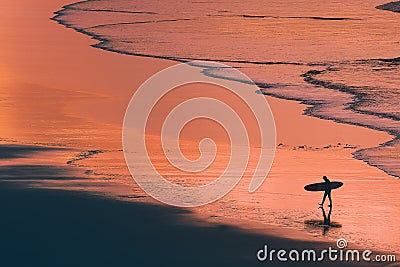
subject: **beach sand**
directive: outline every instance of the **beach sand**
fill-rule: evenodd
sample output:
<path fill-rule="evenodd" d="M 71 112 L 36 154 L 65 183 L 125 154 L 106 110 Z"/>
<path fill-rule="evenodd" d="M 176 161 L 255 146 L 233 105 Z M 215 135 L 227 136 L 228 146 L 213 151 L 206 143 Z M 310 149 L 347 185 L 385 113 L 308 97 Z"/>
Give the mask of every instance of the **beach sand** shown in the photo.
<path fill-rule="evenodd" d="M 0 43 L 0 112 L 0 137 L 3 144 L 0 160 L 2 209 L 4 218 L 1 223 L 4 238 L 2 253 L 10 261 L 20 260 L 22 264 L 46 266 L 54 265 L 94 265 L 99 266 L 134 263 L 138 266 L 165 264 L 188 264 L 196 266 L 229 264 L 235 266 L 257 264 L 255 253 L 265 244 L 280 248 L 324 248 L 330 245 L 335 246 L 334 239 L 344 234 L 351 244 L 370 249 L 395 251 L 399 233 L 396 229 L 396 214 L 399 202 L 390 198 L 390 193 L 396 194 L 395 179 L 379 170 L 353 158 L 351 153 L 357 149 L 374 146 L 391 139 L 388 134 L 364 128 L 327 121 L 301 115 L 306 107 L 295 102 L 267 97 L 276 121 L 278 148 L 273 166 L 267 179 L 260 189 L 249 197 L 246 181 L 242 182 L 230 194 L 213 204 L 188 210 L 166 207 L 148 197 L 135 184 L 124 165 L 121 143 L 121 127 L 125 109 L 135 90 L 155 72 L 177 63 L 165 60 L 126 56 L 99 50 L 89 46 L 95 41 L 49 20 L 53 12 L 69 2 L 40 0 L 33 3 L 2 2 L 1 15 L 5 22 L 0 25 L 0 33 L 4 41 Z M 303 221 L 320 217 L 316 204 L 322 196 L 303 192 L 304 184 L 320 181 L 322 175 L 345 182 L 344 189 L 334 193 L 335 208 L 333 218 L 341 223 L 343 230 L 324 237 L 319 229 L 308 230 Z M 379 241 L 359 240 L 358 235 L 367 236 L 379 232 Z M 273 214 L 287 210 L 287 219 Z M 18 145 L 36 146 L 22 152 Z M 58 148 L 48 150 L 42 147 Z"/>
<path fill-rule="evenodd" d="M 1 261 L 4 265 L 21 266 L 172 266 L 258 266 L 264 263 L 255 261 L 255 253 L 267 243 L 277 247 L 302 249 L 324 247 L 328 244 L 312 241 L 297 241 L 281 237 L 257 234 L 223 224 L 201 224 L 190 218 L 191 213 L 185 210 L 146 203 L 127 202 L 84 193 L 59 190 L 28 189 L 14 183 L 0 182 L 0 201 L 8 205 L 2 205 L 2 218 L 0 225 L 2 230 Z M 316 266 L 321 263 L 290 263 L 289 266 Z M 69 179 L 56 169 L 51 169 L 54 177 Z M 283 262 L 267 262 L 268 266 L 281 266 Z M 324 263 L 324 266 L 336 266 L 336 263 Z M 340 266 L 360 266 L 357 264 L 344 264 Z M 32 172 L 23 174 L 19 171 L 21 176 L 30 176 Z M 367 266 L 377 266 L 372 263 Z"/>

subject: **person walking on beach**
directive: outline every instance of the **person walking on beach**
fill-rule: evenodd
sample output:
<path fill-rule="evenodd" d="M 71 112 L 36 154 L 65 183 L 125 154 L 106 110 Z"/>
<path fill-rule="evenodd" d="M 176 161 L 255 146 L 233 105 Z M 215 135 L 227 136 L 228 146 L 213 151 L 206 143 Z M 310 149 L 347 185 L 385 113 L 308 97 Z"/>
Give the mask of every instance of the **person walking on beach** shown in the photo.
<path fill-rule="evenodd" d="M 326 177 L 328 176 L 323 176 L 323 180 L 325 181 L 325 187 L 324 194 L 323 198 L 322 203 L 318 204 L 322 207 L 325 201 L 327 196 L 328 196 L 330 202 L 329 207 L 332 207 L 331 191 L 331 187 L 330 185 L 331 181 Z"/>

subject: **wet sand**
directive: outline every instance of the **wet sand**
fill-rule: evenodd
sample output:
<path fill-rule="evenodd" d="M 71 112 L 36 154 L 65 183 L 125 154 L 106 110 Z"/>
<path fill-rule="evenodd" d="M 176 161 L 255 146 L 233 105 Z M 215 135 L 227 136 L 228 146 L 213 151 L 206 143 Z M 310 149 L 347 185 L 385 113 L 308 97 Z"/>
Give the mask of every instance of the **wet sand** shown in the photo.
<path fill-rule="evenodd" d="M 88 178 L 67 167 L 58 167 L 51 165 L 26 164 L 4 166 L 0 167 L 0 199 L 2 214 L 0 225 L 2 232 L 1 255 L 3 264 L 18 266 L 89 266 L 131 265 L 150 266 L 206 266 L 259 266 L 265 263 L 256 261 L 256 252 L 265 245 L 277 248 L 286 248 L 302 250 L 313 248 L 319 251 L 330 246 L 335 248 L 335 244 L 330 242 L 316 241 L 289 229 L 284 233 L 277 227 L 265 227 L 270 234 L 248 230 L 223 223 L 210 223 L 199 219 L 197 215 L 188 210 L 164 206 L 154 203 L 122 200 L 104 196 L 99 191 L 94 192 L 59 189 L 44 189 L 37 186 L 29 187 L 31 181 L 49 183 L 57 180 L 69 183 L 79 180 L 83 185 Z M 0 145 L 1 159 L 16 160 L 27 157 L 33 161 L 43 153 L 55 153 L 59 150 L 63 152 L 63 148 L 17 145 Z M 322 262 L 308 262 L 288 263 L 280 262 L 276 260 L 266 263 L 270 266 L 319 266 Z M 373 263 L 340 263 L 341 266 L 381 266 Z M 325 261 L 323 266 L 337 266 L 337 262 Z"/>
<path fill-rule="evenodd" d="M 83 262 L 105 263 L 117 260 L 126 263 L 135 256 L 145 261 L 145 256 L 155 248 L 153 240 L 163 236 L 164 248 L 171 244 L 171 228 L 179 232 L 177 240 L 194 240 L 195 250 L 188 251 L 190 246 L 172 246 L 163 253 L 167 262 L 182 263 L 196 256 L 193 251 L 207 249 L 199 258 L 199 266 L 215 261 L 229 264 L 254 263 L 254 252 L 265 243 L 281 247 L 325 247 L 327 240 L 318 232 L 315 239 L 298 230 L 290 229 L 290 239 L 286 239 L 289 230 L 281 226 L 299 227 L 287 222 L 296 217 L 301 226 L 304 220 L 320 216 L 315 204 L 321 197 L 305 193 L 302 188 L 307 183 L 318 181 L 323 174 L 345 181 L 346 187 L 335 195 L 338 218 L 351 241 L 361 232 L 365 235 L 378 231 L 386 243 L 393 244 L 397 238 L 395 212 L 398 202 L 390 202 L 390 197 L 386 197 L 389 188 L 395 191 L 395 180 L 381 171 L 353 158 L 351 153 L 360 148 L 373 146 L 391 139 L 388 134 L 359 127 L 303 116 L 304 105 L 284 100 L 267 98 L 276 119 L 279 146 L 271 174 L 259 190 L 249 198 L 245 182 L 221 200 L 211 205 L 192 210 L 190 216 L 181 210 L 158 206 L 137 187 L 127 173 L 121 150 L 121 125 L 125 108 L 136 88 L 146 79 L 161 69 L 176 63 L 164 60 L 125 56 L 106 52 L 90 47 L 94 41 L 71 30 L 65 29 L 49 19 L 55 11 L 68 2 L 59 1 L 18 4 L 11 1 L 3 1 L 2 16 L 8 22 L 0 25 L 0 31 L 5 41 L 0 44 L 1 71 L 0 84 L 1 90 L 0 137 L 3 143 L 22 144 L 68 148 L 60 152 L 48 151 L 28 157 L 15 155 L 19 149 L 8 147 L 9 156 L 1 156 L 2 192 L 4 213 L 7 218 L 2 229 L 11 228 L 18 233 L 18 243 L 13 243 L 11 232 L 7 233 L 9 257 L 16 254 L 15 245 L 23 242 L 36 242 L 36 250 L 27 245 L 21 253 L 38 256 L 35 260 L 49 263 L 60 255 L 64 262 L 75 262 L 73 257 L 66 259 L 65 251 L 81 256 Z M 166 216 L 172 221 L 181 216 L 186 219 L 177 228 L 161 223 Z M 66 240 L 64 250 L 58 252 L 48 243 Z M 57 229 L 49 221 L 63 221 L 67 219 L 82 218 L 70 223 L 66 222 Z M 100 152 L 70 163 L 79 154 L 95 150 Z M 270 215 L 280 210 L 287 210 L 289 220 Z M 203 228 L 195 225 L 195 220 L 204 220 L 216 223 Z M 175 251 L 186 251 L 186 259 L 172 259 Z M 217 226 L 229 222 L 248 230 Z M 363 221 L 356 218 L 370 218 L 369 213 L 384 219 L 379 223 L 373 218 Z M 131 232 L 137 222 L 139 227 L 148 227 L 146 231 Z M 84 245 L 78 249 L 71 249 L 82 236 Z M 218 247 L 225 247 L 224 257 L 214 254 Z M 25 219 L 34 221 L 40 231 L 26 224 Z M 50 179 L 59 176 L 59 168 L 69 174 L 59 179 Z M 31 189 L 25 186 L 53 188 L 58 190 Z M 43 251 L 51 251 L 54 258 L 42 256 Z M 356 245 L 370 248 L 370 240 Z M 97 194 L 67 192 L 63 190 L 85 191 Z M 133 242 L 137 239 L 146 240 L 146 244 Z M 143 213 L 152 215 L 138 221 Z M 121 244 L 116 248 L 109 248 L 110 244 Z M 371 211 L 362 211 L 367 204 Z M 184 239 L 193 232 L 196 236 Z M 90 247 L 88 254 L 81 252 Z M 45 180 L 44 170 L 50 178 Z M 229 255 L 245 255 L 238 258 Z M 251 230 L 259 234 L 250 234 Z M 62 238 L 54 239 L 59 234 Z"/>

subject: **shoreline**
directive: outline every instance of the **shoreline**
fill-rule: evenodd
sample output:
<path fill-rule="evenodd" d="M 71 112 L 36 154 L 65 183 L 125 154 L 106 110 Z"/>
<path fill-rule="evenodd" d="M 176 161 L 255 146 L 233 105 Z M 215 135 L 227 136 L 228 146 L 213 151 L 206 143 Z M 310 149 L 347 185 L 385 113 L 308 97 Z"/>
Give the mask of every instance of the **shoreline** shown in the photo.
<path fill-rule="evenodd" d="M 280 127 L 282 133 L 279 138 L 282 143 L 296 146 L 303 145 L 308 141 L 307 145 L 314 145 L 309 142 L 318 143 L 317 146 L 327 145 L 325 140 L 336 140 L 340 134 L 352 132 L 351 133 L 357 132 L 361 135 L 367 135 L 367 137 L 363 137 L 361 141 L 362 145 L 366 145 L 377 142 L 377 140 L 385 140 L 388 136 L 385 134 L 376 132 L 365 128 L 359 129 L 355 126 L 339 126 L 333 122 L 322 122 L 314 118 L 305 118 L 305 116 L 301 115 L 302 111 L 305 106 L 297 103 L 291 103 L 284 101 L 270 100 L 276 104 L 270 104 L 275 106 L 277 114 L 276 115 L 281 118 L 278 127 Z M 63 116 L 67 115 L 72 117 L 67 120 L 71 119 L 71 123 L 67 124 L 68 127 L 75 127 L 79 130 L 67 132 L 66 136 L 61 139 L 57 136 L 53 141 L 56 143 L 61 141 L 59 140 L 68 140 L 68 137 L 71 137 L 73 133 L 80 134 L 81 130 L 85 129 L 82 125 L 87 124 L 86 121 L 90 121 L 89 126 L 93 127 L 92 132 L 97 138 L 99 132 L 98 127 L 102 126 L 105 128 L 112 129 L 112 134 L 118 134 L 119 130 L 119 126 L 117 122 L 121 119 L 119 113 L 113 114 L 110 118 L 104 119 L 101 114 L 95 114 L 90 108 L 90 104 L 93 107 L 103 106 L 96 102 L 91 100 L 96 103 L 89 104 L 86 111 L 87 113 L 82 113 L 76 106 L 85 103 L 86 99 L 84 97 L 82 101 L 76 101 L 76 96 L 71 96 L 70 102 L 67 106 L 62 108 L 60 112 Z M 121 86 L 122 91 L 130 87 L 132 88 L 139 84 L 151 74 L 162 68 L 173 63 L 170 62 L 160 62 L 159 60 L 135 58 L 127 59 L 122 59 L 120 55 L 108 54 L 103 51 L 95 51 L 93 53 L 94 57 L 99 57 L 99 61 L 95 60 L 93 62 L 89 62 L 88 65 L 95 69 L 97 62 L 111 62 L 114 64 L 122 63 L 123 68 L 145 63 L 146 71 L 137 74 L 141 77 L 133 80 L 130 74 L 131 71 L 125 72 L 126 78 L 119 81 L 117 86 Z M 297 136 L 297 137 L 288 131 L 290 123 L 282 119 L 288 115 L 286 114 L 296 114 L 296 118 L 301 121 L 316 128 L 325 128 L 334 126 L 338 129 L 339 134 L 328 133 L 326 139 L 312 140 L 315 137 L 306 137 L 307 130 L 304 131 L 304 136 Z M 67 64 L 61 72 L 64 76 L 60 75 L 57 79 L 53 80 L 43 79 L 43 77 L 34 75 L 39 71 L 33 71 L 33 73 L 23 73 L 18 69 L 19 73 L 14 69 L 17 79 L 21 79 L 25 81 L 28 77 L 28 81 L 34 83 L 47 83 L 55 85 L 59 84 L 66 80 L 70 77 L 74 77 L 79 71 L 69 69 L 69 65 Z M 43 116 L 39 118 L 44 120 L 44 124 L 37 128 L 39 133 L 28 134 L 24 136 L 25 133 L 15 132 L 11 132 L 9 136 L 0 136 L 3 138 L 14 138 L 18 141 L 35 143 L 55 137 L 55 135 L 48 134 L 47 136 L 41 136 L 40 130 L 48 127 L 46 119 L 49 121 L 55 120 L 55 118 L 49 117 L 49 114 L 44 114 L 36 113 Z M 108 133 L 98 140 L 90 140 L 94 137 L 89 135 L 82 137 L 82 139 L 70 144 L 69 145 L 76 149 L 90 149 L 105 148 L 106 149 L 111 147 L 112 151 L 117 150 L 119 146 L 114 143 L 102 143 L 106 138 L 110 136 Z M 80 52 L 76 55 L 76 59 L 83 55 L 84 58 L 89 49 L 85 46 L 93 42 L 87 38 L 77 37 L 75 32 L 63 35 L 62 33 L 67 33 L 68 29 L 56 28 L 60 32 L 60 36 L 64 36 L 66 40 L 74 41 L 74 45 L 80 46 L 75 48 Z M 106 94 L 108 88 L 106 87 L 113 83 L 106 84 L 99 92 L 96 91 L 97 87 L 102 81 L 101 79 L 92 85 L 92 81 L 88 82 L 92 78 L 90 77 L 84 80 L 84 85 L 89 87 L 84 90 L 78 90 L 90 93 Z M 117 97 L 108 96 L 107 100 L 112 102 L 106 102 L 109 107 L 113 106 L 109 103 L 118 103 L 123 107 L 126 101 L 125 97 L 130 96 L 132 92 L 125 92 Z M 79 80 L 74 83 L 68 84 L 66 90 L 70 90 L 81 84 Z M 38 91 L 46 93 L 53 88 L 47 85 Z M 277 227 L 277 233 L 287 230 L 283 227 Z M 23 110 L 24 112 L 28 112 L 30 108 L 34 110 L 39 107 L 34 106 Z M 63 121 L 54 124 L 57 131 L 57 126 L 63 125 Z M 80 116 L 84 117 L 83 122 L 75 119 Z M 111 125 L 103 125 L 105 120 Z M 16 125 L 16 130 L 21 129 L 20 126 Z M 114 68 L 109 66 L 107 70 L 111 70 Z M 282 177 L 282 175 L 275 174 L 276 177 Z M 157 63 L 162 63 L 157 66 L 153 66 Z M 265 187 L 269 186 L 267 180 Z M 135 69 L 139 69 L 141 67 L 136 66 Z M 56 97 L 62 95 L 56 93 Z M 85 146 L 81 147 L 79 146 L 85 143 Z M 350 143 L 354 144 L 355 139 Z M 24 114 L 29 117 L 29 113 Z M 20 133 L 21 138 L 17 138 Z M 13 96 L 12 91 L 9 95 Z M 62 57 L 66 57 L 69 55 L 65 55 Z M 48 27 L 53 28 L 53 25 Z M 33 70 L 28 68 L 31 72 Z M 56 6 L 57 2 L 53 5 Z M 114 80 L 118 80 L 116 77 Z M 284 153 L 286 158 L 286 153 Z"/>

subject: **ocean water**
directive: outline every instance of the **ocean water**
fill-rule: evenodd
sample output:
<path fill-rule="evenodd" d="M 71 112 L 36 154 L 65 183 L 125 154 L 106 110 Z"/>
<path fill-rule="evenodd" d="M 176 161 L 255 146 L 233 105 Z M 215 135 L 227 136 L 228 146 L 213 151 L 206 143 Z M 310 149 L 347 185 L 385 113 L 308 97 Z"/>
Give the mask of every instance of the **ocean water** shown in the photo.
<path fill-rule="evenodd" d="M 92 36 L 100 42 L 94 46 L 107 50 L 128 54 L 167 58 L 179 60 L 194 59 L 221 61 L 238 68 L 261 86 L 265 94 L 302 101 L 315 106 L 305 112 L 310 115 L 385 131 L 394 135 L 394 140 L 380 146 L 355 153 L 355 157 L 380 168 L 393 176 L 400 177 L 400 108 L 398 104 L 400 100 L 400 14 L 381 9 L 396 9 L 396 3 L 378 8 L 385 1 L 331 1 L 327 2 L 302 0 L 290 1 L 174 1 L 166 0 L 157 2 L 118 0 L 89 0 L 66 6 L 57 13 L 56 20 L 79 31 Z M 208 70 L 208 74 L 218 77 L 232 79 L 223 69 Z"/>
<path fill-rule="evenodd" d="M 327 235 L 333 238 L 345 237 L 356 243 L 399 252 L 399 232 L 396 219 L 392 215 L 398 213 L 398 178 L 400 174 L 400 68 L 400 14 L 379 8 L 385 1 L 362 0 L 348 1 L 340 0 L 327 2 L 302 0 L 274 1 L 172 1 L 91 0 L 69 5 L 58 11 L 54 19 L 63 24 L 98 40 L 95 47 L 118 53 L 171 59 L 179 61 L 194 59 L 220 61 L 239 69 L 259 84 L 264 94 L 280 98 L 297 100 L 312 106 L 304 112 L 316 117 L 385 131 L 393 135 L 393 140 L 377 147 L 360 150 L 354 153 L 355 157 L 390 174 L 394 178 L 388 181 L 360 169 L 357 173 L 347 174 L 345 165 L 346 153 L 341 150 L 325 150 L 324 156 L 337 163 L 337 169 L 342 169 L 349 189 L 338 194 L 343 201 L 335 205 L 336 219 L 343 225 L 343 229 L 333 229 Z M 284 190 L 285 181 L 273 181 L 261 197 L 256 195 L 249 201 L 242 203 L 233 197 L 228 197 L 214 204 L 203 207 L 201 211 L 210 214 L 222 214 L 227 217 L 248 219 L 298 228 L 304 228 L 304 220 L 316 214 L 315 209 L 308 209 L 310 200 L 301 189 L 306 181 L 314 178 L 310 167 L 310 177 L 295 178 L 295 169 L 317 160 L 305 153 L 287 172 L 287 177 L 294 177 L 291 182 L 296 189 Z M 353 192 L 361 191 L 372 193 L 370 187 L 376 188 L 376 206 L 367 208 L 371 196 L 358 196 L 358 202 L 349 207 L 346 203 L 354 198 Z M 203 74 L 224 79 L 238 79 L 226 69 L 207 68 Z M 379 195 L 379 191 L 394 195 L 394 203 L 389 203 L 390 197 Z M 243 186 L 238 188 L 237 197 L 247 193 L 247 188 Z M 292 203 L 288 206 L 273 206 L 279 202 L 288 203 L 288 195 Z M 372 213 L 383 220 L 379 223 L 375 216 L 365 216 Z M 204 177 L 205 184 L 211 177 Z"/>

